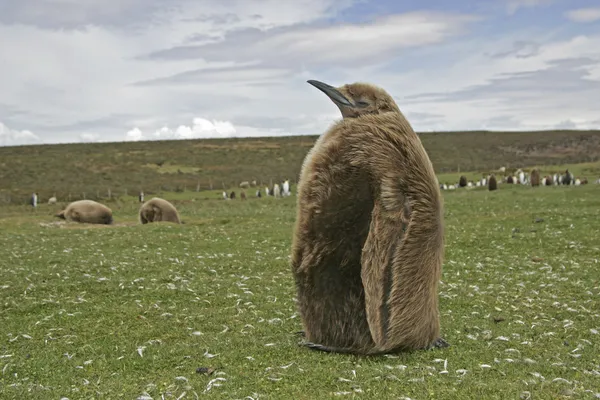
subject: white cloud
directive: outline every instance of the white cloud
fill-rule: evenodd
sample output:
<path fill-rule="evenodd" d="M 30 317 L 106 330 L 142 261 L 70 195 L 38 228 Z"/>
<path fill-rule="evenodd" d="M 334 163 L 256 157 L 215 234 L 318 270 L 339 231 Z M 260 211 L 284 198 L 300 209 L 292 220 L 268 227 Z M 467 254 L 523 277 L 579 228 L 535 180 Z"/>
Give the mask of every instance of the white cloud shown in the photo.
<path fill-rule="evenodd" d="M 194 118 L 191 126 L 181 125 L 174 130 L 167 127 L 166 126 L 155 132 L 154 136 L 161 139 L 187 139 L 213 137 L 226 137 L 235 136 L 236 130 L 231 122 L 227 121 L 212 121 L 202 118 Z"/>
<path fill-rule="evenodd" d="M 312 26 L 317 21 L 332 17 L 355 1 L 309 0 L 294 2 L 263 1 L 251 4 L 241 0 L 231 0 L 224 6 L 201 7 L 202 3 L 185 2 L 181 8 L 174 7 L 159 23 L 131 31 L 97 23 L 78 30 L 51 30 L 33 25 L 0 25 L 0 62 L 3 72 L 0 76 L 0 104 L 26 109 L 29 113 L 12 117 L 11 122 L 20 125 L 34 123 L 41 137 L 72 135 L 72 140 L 96 140 L 100 137 L 79 136 L 88 131 L 101 132 L 102 140 L 121 140 L 127 127 L 136 126 L 144 132 L 154 132 L 169 121 L 192 119 L 199 109 L 211 120 L 234 120 L 259 114 L 266 118 L 290 118 L 301 103 L 305 114 L 318 114 L 318 108 L 311 106 L 314 94 L 303 82 L 318 75 L 316 71 L 308 71 L 318 65 L 357 68 L 359 63 L 372 63 L 389 57 L 402 48 L 419 46 L 442 41 L 450 35 L 460 34 L 472 17 L 455 14 L 421 12 L 390 16 L 360 25 L 341 23 L 328 27 L 322 23 Z M 220 60 L 148 60 L 140 56 L 188 42 L 193 35 L 221 40 Z M 267 35 L 262 41 L 246 46 L 227 49 L 227 31 L 252 28 Z M 68 22 L 77 25 L 88 18 L 101 18 L 80 4 Z M 160 86 L 160 78 L 182 79 L 185 85 Z M 130 84 L 139 81 L 158 82 L 157 85 L 135 86 Z M 270 132 L 274 127 L 253 126 L 258 131 Z M 35 15 L 19 15 L 30 24 Z M 135 141 L 139 133 L 130 131 L 128 136 Z M 295 133 L 306 132 L 300 127 L 291 127 Z M 295 92 L 299 85 L 306 101 Z M 110 115 L 118 115 L 111 126 Z M 86 121 L 97 121 L 94 126 L 86 125 Z M 72 133 L 65 133 L 65 126 L 71 127 Z"/>
<path fill-rule="evenodd" d="M 565 13 L 565 15 L 569 20 L 576 22 L 585 23 L 589 23 L 594 22 L 600 20 L 600 7 L 592 7 L 588 8 L 573 9 Z"/>
<path fill-rule="evenodd" d="M 599 128 L 596 104 L 600 103 L 600 36 L 587 36 L 581 35 L 568 39 L 540 44 L 538 50 L 523 58 L 520 52 L 508 52 L 502 57 L 490 57 L 487 49 L 511 49 L 514 38 L 506 37 L 494 41 L 484 38 L 463 43 L 446 50 L 461 55 L 458 61 L 450 63 L 440 74 L 434 66 L 427 66 L 402 75 L 381 71 L 378 75 L 379 83 L 395 95 L 402 110 L 417 115 L 411 121 L 417 129 L 428 130 L 493 129 L 511 130 L 534 129 L 552 129 L 568 119 L 579 129 Z M 420 118 L 419 113 L 437 113 L 442 117 L 435 119 Z M 451 56 L 444 53 L 440 57 Z"/>
<path fill-rule="evenodd" d="M 34 124 L 39 135 L 46 137 L 72 135 L 67 141 L 81 140 L 80 134 L 91 129 L 102 131 L 102 140 L 120 140 L 125 126 L 136 126 L 139 120 L 147 122 L 139 128 L 152 131 L 169 120 L 191 119 L 198 109 L 207 109 L 206 114 L 217 120 L 231 119 L 227 109 L 250 100 L 254 93 L 248 84 L 273 77 L 269 70 L 243 73 L 233 82 L 228 79 L 232 76 L 215 74 L 209 83 L 200 88 L 157 89 L 131 86 L 131 82 L 173 75 L 187 70 L 220 69 L 245 65 L 236 60 L 234 55 L 225 62 L 208 62 L 201 60 L 160 62 L 139 59 L 138 56 L 186 42 L 193 35 L 220 38 L 231 30 L 250 28 L 262 30 L 278 29 L 296 24 L 305 24 L 331 17 L 359 0 L 304 0 L 293 2 L 265 0 L 251 4 L 244 0 L 230 0 L 226 2 L 176 0 L 159 19 L 151 24 L 144 24 L 146 8 L 155 11 L 158 0 L 151 0 L 152 6 L 136 0 L 127 1 L 119 10 L 129 13 L 137 6 L 133 30 L 121 29 L 116 24 L 122 16 L 103 1 L 72 2 L 58 14 L 52 6 L 55 2 L 47 0 L 31 0 L 37 3 L 11 2 L 0 18 L 0 63 L 2 70 L 0 77 L 0 118 L 4 116 L 2 107 L 26 109 L 27 113 L 11 116 L 10 122 L 17 125 Z M 45 29 L 60 23 L 70 27 L 88 24 L 82 29 Z M 85 121 L 104 121 L 103 126 L 85 126 Z M 72 133 L 65 133 L 64 126 L 75 127 Z M 11 14 L 13 19 L 9 24 L 1 24 Z M 119 114 L 112 126 L 109 116 Z M 49 18 L 57 19 L 49 25 Z M 98 7 L 107 12 L 98 13 Z"/>
<path fill-rule="evenodd" d="M 84 142 L 97 142 L 100 137 L 100 135 L 96 133 L 85 132 L 79 135 L 81 141 Z"/>
<path fill-rule="evenodd" d="M 137 141 L 141 140 L 145 137 L 144 136 L 141 130 L 137 127 L 135 127 L 127 132 L 125 138 L 125 140 L 130 141 Z"/>
<path fill-rule="evenodd" d="M 545 25 L 546 19 L 522 21 L 515 17 L 509 31 L 503 30 L 504 12 L 551 4 L 552 0 L 505 0 L 480 3 L 490 8 L 477 8 L 479 16 L 438 11 L 432 9 L 389 15 L 380 1 L 371 13 L 347 9 L 352 4 L 362 0 L 300 0 L 295 2 L 230 0 L 221 3 L 205 0 L 126 0 L 116 7 L 116 0 L 69 1 L 54 9 L 55 0 L 11 1 L 0 17 L 0 120 L 12 127 L 26 127 L 37 134 L 37 141 L 107 141 L 205 137 L 228 137 L 322 133 L 340 113 L 324 95 L 306 83 L 306 79 L 319 79 L 335 85 L 356 81 L 372 81 L 392 93 L 417 130 L 477 129 L 483 127 L 514 129 L 572 123 L 579 127 L 599 125 L 592 105 L 600 103 L 596 82 L 600 79 L 600 37 L 587 34 L 589 26 L 571 24 L 568 31 Z M 427 92 L 448 95 L 423 97 Z"/>
<path fill-rule="evenodd" d="M 228 121 L 209 120 L 196 117 L 193 120 L 191 125 L 179 125 L 175 130 L 165 125 L 153 133 L 145 132 L 136 126 L 125 134 L 125 141 L 136 141 L 194 139 L 213 138 L 250 137 L 279 136 L 294 135 L 295 133 L 278 128 L 260 128 L 244 125 L 235 125 Z"/>
<path fill-rule="evenodd" d="M 125 140 L 131 141 L 148 140 L 192 139 L 203 138 L 214 138 L 219 137 L 224 138 L 237 136 L 238 132 L 231 122 L 227 121 L 219 121 L 215 120 L 211 121 L 203 118 L 194 118 L 190 126 L 184 125 L 180 125 L 175 129 L 171 129 L 167 125 L 155 131 L 152 135 L 144 134 L 140 128 L 136 127 L 128 131 L 125 136 Z"/>
<path fill-rule="evenodd" d="M 443 12 L 420 11 L 379 17 L 367 23 L 356 24 L 342 23 L 325 26 L 310 26 L 273 32 L 246 31 L 234 33 L 225 37 L 223 41 L 195 46 L 179 46 L 150 54 L 151 59 L 170 60 L 199 59 L 220 62 L 231 59 L 234 54 L 237 61 L 254 61 L 264 64 L 289 67 L 310 66 L 342 65 L 346 63 L 361 64 L 373 64 L 375 58 L 390 58 L 389 52 L 439 43 L 466 32 L 466 24 L 482 19 L 478 16 Z"/>
<path fill-rule="evenodd" d="M 190 23 L 212 26 L 211 35 L 217 35 L 225 28 L 235 28 L 251 25 L 261 29 L 267 29 L 301 23 L 321 18 L 331 17 L 355 3 L 359 3 L 364 0 L 297 0 L 293 2 L 283 2 L 276 0 L 249 1 L 245 0 L 229 0 L 218 2 L 210 0 L 61 0 L 29 0 L 25 2 L 6 2 L 0 15 L 0 23 L 16 23 L 50 29 L 60 28 L 70 30 L 83 29 L 93 25 L 113 29 L 127 29 L 135 33 L 150 25 L 154 27 L 164 27 L 174 20 L 181 24 Z"/>
<path fill-rule="evenodd" d="M 29 130 L 19 130 L 11 129 L 1 122 L 0 123 L 0 146 L 9 146 L 29 144 L 36 144 L 41 142 L 40 138 Z"/>

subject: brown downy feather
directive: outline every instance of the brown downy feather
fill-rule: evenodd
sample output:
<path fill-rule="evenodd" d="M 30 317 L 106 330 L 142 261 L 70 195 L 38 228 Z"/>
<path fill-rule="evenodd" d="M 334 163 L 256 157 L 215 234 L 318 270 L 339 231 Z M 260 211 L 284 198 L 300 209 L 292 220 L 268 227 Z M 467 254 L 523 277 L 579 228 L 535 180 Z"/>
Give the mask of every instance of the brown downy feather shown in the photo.
<path fill-rule="evenodd" d="M 488 187 L 489 191 L 497 190 L 497 181 L 495 175 L 491 175 L 488 181 Z"/>
<path fill-rule="evenodd" d="M 139 220 L 141 224 L 144 224 L 156 222 L 171 222 L 180 224 L 181 222 L 178 212 L 174 205 L 166 200 L 156 197 L 154 197 L 143 204 L 139 210 Z"/>
<path fill-rule="evenodd" d="M 539 169 L 535 168 L 531 171 L 530 177 L 531 185 L 534 186 L 539 186 L 540 184 L 540 173 Z"/>
<path fill-rule="evenodd" d="M 56 214 L 55 216 L 64 220 L 82 223 L 99 224 L 105 224 L 109 225 L 113 223 L 112 210 L 103 204 L 90 200 L 80 200 L 71 203 L 63 210 Z"/>
<path fill-rule="evenodd" d="M 319 350 L 368 355 L 449 345 L 441 338 L 438 305 L 438 283 L 441 276 L 444 246 L 443 203 L 432 164 L 420 140 L 391 97 L 382 89 L 361 82 L 336 88 L 314 81 L 310 82 L 329 96 L 339 108 L 344 118 L 335 124 L 319 138 L 304 160 L 298 185 L 297 214 L 293 238 L 291 267 L 296 284 L 299 309 L 307 341 L 306 346 Z"/>

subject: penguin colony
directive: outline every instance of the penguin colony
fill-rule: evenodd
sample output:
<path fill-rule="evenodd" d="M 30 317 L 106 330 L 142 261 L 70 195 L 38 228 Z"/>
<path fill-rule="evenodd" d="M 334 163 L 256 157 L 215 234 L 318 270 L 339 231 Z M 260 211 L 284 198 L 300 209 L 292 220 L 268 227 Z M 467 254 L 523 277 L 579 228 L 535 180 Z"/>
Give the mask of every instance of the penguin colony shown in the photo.
<path fill-rule="evenodd" d="M 441 336 L 438 290 L 444 256 L 444 232 L 442 191 L 460 188 L 487 187 L 491 191 L 497 190 L 499 183 L 539 186 L 587 184 L 587 179 L 576 178 L 569 172 L 541 177 L 539 169 L 532 169 L 530 179 L 522 169 L 507 175 L 504 167 L 474 183 L 462 175 L 456 184 L 439 184 L 430 160 L 419 138 L 391 96 L 382 88 L 366 83 L 354 83 L 336 87 L 311 79 L 310 84 L 324 93 L 339 108 L 342 118 L 320 136 L 304 160 L 298 185 L 297 212 L 291 249 L 291 270 L 297 292 L 298 304 L 305 339 L 300 345 L 319 351 L 369 355 L 445 347 L 451 345 Z M 71 203 L 54 216 L 72 222 L 110 225 L 114 223 L 112 209 L 93 200 L 79 200 Z M 138 215 L 140 224 L 162 222 L 182 224 L 177 208 L 169 201 L 156 197 L 144 202 L 144 193 L 140 191 L 138 200 L 141 204 Z M 289 179 L 266 187 L 265 196 L 282 197 L 291 196 Z M 256 186 L 256 181 L 239 183 L 240 190 Z M 34 207 L 38 206 L 38 193 L 33 193 L 29 202 Z M 223 199 L 236 199 L 236 193 L 223 191 Z M 57 204 L 54 196 L 48 200 L 48 204 Z M 246 192 L 241 190 L 240 199 L 246 200 Z M 259 188 L 255 197 L 262 196 Z M 504 179 L 495 177 L 501 173 Z"/>
<path fill-rule="evenodd" d="M 549 175 L 542 177 L 539 168 L 533 168 L 529 175 L 524 171 L 519 169 L 514 173 L 506 174 L 506 168 L 502 167 L 496 171 L 489 174 L 484 174 L 482 178 L 475 182 L 467 180 L 466 176 L 461 175 L 458 181 L 454 184 L 446 182 L 442 183 L 438 183 L 441 190 L 455 190 L 459 188 L 465 188 L 488 187 L 489 191 L 497 190 L 500 183 L 509 184 L 529 185 L 533 187 L 542 186 L 550 186 L 567 185 L 576 186 L 588 184 L 588 178 L 577 178 L 567 169 L 564 174 L 555 173 L 554 175 Z M 493 176 L 494 178 L 494 183 L 491 182 Z M 499 180 L 496 175 L 501 176 Z M 600 183 L 599 179 L 596 183 Z"/>

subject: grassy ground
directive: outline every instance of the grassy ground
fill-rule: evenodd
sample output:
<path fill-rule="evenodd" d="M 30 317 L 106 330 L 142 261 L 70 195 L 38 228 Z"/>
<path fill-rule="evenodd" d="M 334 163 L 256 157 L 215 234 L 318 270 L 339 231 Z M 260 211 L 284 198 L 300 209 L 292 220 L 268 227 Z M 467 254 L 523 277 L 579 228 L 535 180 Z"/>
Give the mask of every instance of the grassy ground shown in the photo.
<path fill-rule="evenodd" d="M 200 189 L 235 187 L 242 181 L 273 182 L 289 179 L 293 182 L 298 175 L 303 159 L 316 140 L 316 136 L 262 138 L 103 143 L 0 147 L 0 203 L 6 202 L 26 204 L 32 192 L 38 192 L 43 203 L 54 194 L 61 200 L 88 198 L 107 198 L 109 188 L 113 195 L 136 194 L 142 189 L 147 193 L 163 191 L 173 192 L 194 191 L 200 184 Z M 450 173 L 458 171 L 486 172 L 503 166 L 510 168 L 590 162 L 600 160 L 600 131 L 545 131 L 541 132 L 444 132 L 422 133 L 420 137 L 438 173 Z"/>
<path fill-rule="evenodd" d="M 496 193 L 478 189 L 445 192 L 447 249 L 440 296 L 443 336 L 453 345 L 449 348 L 388 357 L 363 358 L 319 353 L 298 347 L 294 332 L 301 329 L 294 301 L 294 288 L 288 260 L 296 198 L 217 201 L 218 193 L 174 200 L 185 221 L 185 225 L 155 224 L 140 226 L 136 222 L 137 203 L 131 197 L 112 204 L 117 225 L 111 227 L 55 224 L 52 215 L 60 206 L 41 205 L 35 212 L 24 206 L 6 206 L 0 212 L 0 399 L 98 398 L 183 399 L 199 398 L 242 399 L 402 398 L 421 399 L 571 398 L 588 399 L 600 396 L 600 284 L 599 279 L 600 225 L 596 223 L 600 201 L 600 185 L 536 188 L 503 184 Z M 209 375 L 195 372 L 200 366 L 216 369 Z"/>

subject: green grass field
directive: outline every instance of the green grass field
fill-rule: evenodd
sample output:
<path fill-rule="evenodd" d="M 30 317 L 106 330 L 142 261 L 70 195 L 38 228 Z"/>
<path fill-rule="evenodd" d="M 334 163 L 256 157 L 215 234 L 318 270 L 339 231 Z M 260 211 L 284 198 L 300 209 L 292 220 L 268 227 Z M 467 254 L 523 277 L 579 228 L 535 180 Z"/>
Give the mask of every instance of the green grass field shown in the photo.
<path fill-rule="evenodd" d="M 546 399 L 566 398 L 589 399 L 600 397 L 600 226 L 597 222 L 600 203 L 600 184 L 574 187 L 529 187 L 502 184 L 497 192 L 475 189 L 445 192 L 446 253 L 440 294 L 442 331 L 451 348 L 372 358 L 319 353 L 298 347 L 300 323 L 294 301 L 295 292 L 289 262 L 291 236 L 295 215 L 295 197 L 223 201 L 218 192 L 180 193 L 171 197 L 186 224 L 137 224 L 138 202 L 130 196 L 110 203 L 115 215 L 115 226 L 61 224 L 52 216 L 63 205 L 7 206 L 0 209 L 0 399 L 193 399 L 202 397 L 221 399 L 322 399 L 326 398 L 419 399 Z M 201 367 L 214 368 L 210 375 L 195 372 Z"/>
<path fill-rule="evenodd" d="M 236 187 L 240 182 L 254 180 L 267 184 L 288 179 L 293 183 L 297 179 L 303 159 L 318 136 L 297 136 L 290 137 L 242 138 L 111 143 L 85 143 L 6 147 L 0 147 L 0 203 L 26 204 L 32 192 L 37 192 L 43 202 L 53 195 L 64 201 L 83 198 L 106 199 L 109 189 L 113 195 L 136 195 L 141 189 L 146 193 L 195 191 L 198 187 L 202 190 Z M 438 173 L 455 175 L 461 171 L 472 171 L 477 176 L 503 166 L 508 169 L 527 168 L 538 165 L 547 165 L 550 172 L 564 171 L 561 164 L 600 162 L 600 131 L 477 132 L 420 132 L 420 137 Z M 600 167 L 594 173 L 600 178 Z"/>

